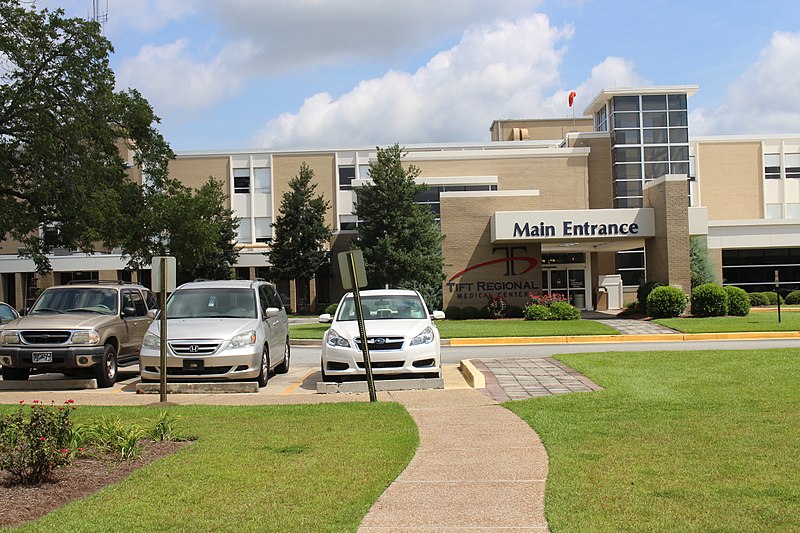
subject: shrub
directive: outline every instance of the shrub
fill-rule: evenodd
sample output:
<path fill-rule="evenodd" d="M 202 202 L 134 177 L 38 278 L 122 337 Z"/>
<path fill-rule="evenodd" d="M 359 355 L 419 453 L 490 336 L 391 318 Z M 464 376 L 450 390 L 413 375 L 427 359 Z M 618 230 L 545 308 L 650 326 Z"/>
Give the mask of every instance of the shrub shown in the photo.
<path fill-rule="evenodd" d="M 540 295 L 536 295 L 532 293 L 529 293 L 529 300 L 528 305 L 543 305 L 548 307 L 554 302 L 568 302 L 567 297 L 561 294 L 557 293 L 553 293 Z"/>
<path fill-rule="evenodd" d="M 12 483 L 30 485 L 49 480 L 56 468 L 69 463 L 71 457 L 69 447 L 72 430 L 70 415 L 73 401 L 69 400 L 62 406 L 45 406 L 35 400 L 28 410 L 21 404 L 19 410 L 0 419 L 0 470 L 5 470 L 10 474 Z"/>
<path fill-rule="evenodd" d="M 750 300 L 747 293 L 741 288 L 733 286 L 725 286 L 724 289 L 727 296 L 728 308 L 728 314 L 732 316 L 748 316 L 750 309 Z"/>
<path fill-rule="evenodd" d="M 648 315 L 654 318 L 671 318 L 679 316 L 684 312 L 687 302 L 687 298 L 680 288 L 668 286 L 660 286 L 653 289 L 648 296 L 646 302 L 646 307 Z"/>
<path fill-rule="evenodd" d="M 800 290 L 795 290 L 788 294 L 785 300 L 785 303 L 789 305 L 795 305 L 800 304 Z"/>
<path fill-rule="evenodd" d="M 663 282 L 655 281 L 651 281 L 640 285 L 637 289 L 637 300 L 640 307 L 644 308 L 647 301 L 647 298 L 653 289 L 660 286 L 664 286 Z"/>
<path fill-rule="evenodd" d="M 332 315 L 335 315 L 336 311 L 338 307 L 338 303 L 334 303 L 329 305 L 325 308 L 325 313 Z"/>
<path fill-rule="evenodd" d="M 552 320 L 579 320 L 581 315 L 580 310 L 566 302 L 553 302 L 549 308 Z"/>
<path fill-rule="evenodd" d="M 723 316 L 727 315 L 728 308 L 727 295 L 725 291 L 721 286 L 711 283 L 707 283 L 698 286 L 693 289 L 691 293 L 692 312 L 693 316 L 704 317 Z"/>
<path fill-rule="evenodd" d="M 769 301 L 769 305 L 773 306 L 778 305 L 779 298 L 781 303 L 785 303 L 784 302 L 783 298 L 773 291 L 767 291 L 760 293 Z"/>
<path fill-rule="evenodd" d="M 509 318 L 524 318 L 524 308 L 519 306 L 510 305 L 507 310 L 506 315 Z"/>
<path fill-rule="evenodd" d="M 476 319 L 480 317 L 480 311 L 475 307 L 471 306 L 467 306 L 462 308 L 460 313 L 461 319 L 465 320 Z"/>
<path fill-rule="evenodd" d="M 505 318 L 507 312 L 508 304 L 507 299 L 500 295 L 495 296 L 489 296 L 487 306 L 492 315 L 492 318 L 500 319 Z"/>
<path fill-rule="evenodd" d="M 480 308 L 478 318 L 483 319 L 494 319 L 495 317 L 491 310 L 487 307 L 489 306 L 483 306 L 485 307 Z"/>
<path fill-rule="evenodd" d="M 524 311 L 524 316 L 525 320 L 551 320 L 551 315 L 550 310 L 547 306 L 539 304 L 533 304 L 526 307 Z"/>
<path fill-rule="evenodd" d="M 767 297 L 763 293 L 759 292 L 752 292 L 748 294 L 751 307 L 764 306 L 769 305 L 769 301 Z"/>
<path fill-rule="evenodd" d="M 453 306 L 448 306 L 445 310 L 445 315 L 447 319 L 452 320 L 459 320 L 461 317 L 461 309 L 457 307 Z"/>

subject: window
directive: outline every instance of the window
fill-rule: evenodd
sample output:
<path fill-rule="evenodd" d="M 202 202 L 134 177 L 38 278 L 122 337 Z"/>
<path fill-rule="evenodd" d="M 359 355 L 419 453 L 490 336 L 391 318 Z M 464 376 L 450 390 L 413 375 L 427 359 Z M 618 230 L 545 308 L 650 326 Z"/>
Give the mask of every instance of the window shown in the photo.
<path fill-rule="evenodd" d="M 234 189 L 235 193 L 250 193 L 250 168 L 240 168 L 238 169 L 233 169 Z"/>
<path fill-rule="evenodd" d="M 639 96 L 615 96 L 612 100 L 612 108 L 614 113 L 621 111 L 639 111 Z"/>
<path fill-rule="evenodd" d="M 271 168 L 256 168 L 254 171 L 254 192 L 260 194 L 271 194 Z"/>
<path fill-rule="evenodd" d="M 614 129 L 623 128 L 638 128 L 640 124 L 639 119 L 639 112 L 629 113 L 623 113 L 615 112 L 613 116 Z"/>
<path fill-rule="evenodd" d="M 791 218 L 796 219 L 800 218 L 800 203 L 787 203 L 786 208 L 787 206 L 787 218 Z"/>
<path fill-rule="evenodd" d="M 781 219 L 783 216 L 782 204 L 778 203 L 768 203 L 765 207 L 765 219 Z"/>
<path fill-rule="evenodd" d="M 341 231 L 353 231 L 357 229 L 358 223 L 358 218 L 354 215 L 339 215 L 339 226 Z"/>
<path fill-rule="evenodd" d="M 640 133 L 638 129 L 632 130 L 615 130 L 613 138 L 614 144 L 640 144 Z"/>
<path fill-rule="evenodd" d="M 612 153 L 614 162 L 637 162 L 641 161 L 641 149 L 637 147 L 633 148 L 622 148 L 618 147 L 613 149 Z"/>
<path fill-rule="evenodd" d="M 666 95 L 642 95 L 642 109 L 646 111 L 649 110 L 667 110 L 667 102 Z"/>
<path fill-rule="evenodd" d="M 800 154 L 785 154 L 784 165 L 785 163 L 785 175 L 787 179 L 800 179 Z"/>
<path fill-rule="evenodd" d="M 338 172 L 338 176 L 339 190 L 352 190 L 352 182 L 355 177 L 355 167 L 339 167 Z"/>
<path fill-rule="evenodd" d="M 764 154 L 764 175 L 765 179 L 780 179 L 780 154 Z"/>
<path fill-rule="evenodd" d="M 271 217 L 254 217 L 255 231 L 255 241 L 258 243 L 267 243 L 272 241 L 272 236 Z"/>
<path fill-rule="evenodd" d="M 251 243 L 251 227 L 250 218 L 244 218 L 239 221 L 239 225 L 236 232 L 237 234 L 236 240 L 240 243 L 247 244 Z"/>
<path fill-rule="evenodd" d="M 606 107 L 604 106 L 594 114 L 594 131 L 607 131 L 607 116 Z"/>

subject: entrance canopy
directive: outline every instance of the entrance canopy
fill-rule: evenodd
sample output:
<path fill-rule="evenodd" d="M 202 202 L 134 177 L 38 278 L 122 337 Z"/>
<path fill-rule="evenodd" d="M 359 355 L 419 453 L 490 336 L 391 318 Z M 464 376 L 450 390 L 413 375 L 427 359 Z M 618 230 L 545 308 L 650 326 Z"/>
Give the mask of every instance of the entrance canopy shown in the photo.
<path fill-rule="evenodd" d="M 519 212 L 495 212 L 491 219 L 491 240 L 493 244 L 541 243 L 544 251 L 582 251 L 586 252 L 599 251 L 616 251 L 640 248 L 644 246 L 644 239 L 655 236 L 654 210 L 649 208 L 637 209 L 599 209 L 562 211 L 558 210 Z"/>

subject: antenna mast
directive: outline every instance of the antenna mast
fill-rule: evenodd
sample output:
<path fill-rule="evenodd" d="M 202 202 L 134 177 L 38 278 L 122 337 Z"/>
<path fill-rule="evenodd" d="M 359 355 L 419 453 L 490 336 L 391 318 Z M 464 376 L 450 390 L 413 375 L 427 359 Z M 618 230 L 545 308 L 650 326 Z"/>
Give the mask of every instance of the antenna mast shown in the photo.
<path fill-rule="evenodd" d="M 101 6 L 102 0 L 93 0 L 93 11 L 92 20 L 99 23 L 101 26 L 101 30 L 103 30 L 104 26 L 108 19 L 108 0 L 105 0 L 105 7 Z"/>

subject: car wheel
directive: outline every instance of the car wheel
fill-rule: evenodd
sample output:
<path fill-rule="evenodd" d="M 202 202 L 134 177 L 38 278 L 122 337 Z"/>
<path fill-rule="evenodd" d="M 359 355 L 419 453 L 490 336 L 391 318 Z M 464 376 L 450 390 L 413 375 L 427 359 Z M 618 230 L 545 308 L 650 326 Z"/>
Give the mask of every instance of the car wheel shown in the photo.
<path fill-rule="evenodd" d="M 287 338 L 285 342 L 284 354 L 282 362 L 275 368 L 275 374 L 284 374 L 289 371 L 290 361 L 290 350 L 289 339 Z"/>
<path fill-rule="evenodd" d="M 117 368 L 117 355 L 115 347 L 108 343 L 105 347 L 102 361 L 95 367 L 94 373 L 99 388 L 107 388 L 112 386 L 116 383 L 118 366 Z"/>
<path fill-rule="evenodd" d="M 325 382 L 333 382 L 334 378 L 326 373 L 323 365 L 322 364 L 321 369 L 321 373 L 322 381 Z"/>
<path fill-rule="evenodd" d="M 7 381 L 18 380 L 27 380 L 30 374 L 30 368 L 14 368 L 3 366 L 2 369 L 2 374 L 3 380 Z"/>
<path fill-rule="evenodd" d="M 261 369 L 257 381 L 259 387 L 265 387 L 267 384 L 269 376 L 269 356 L 266 348 L 263 349 L 261 363 Z"/>

